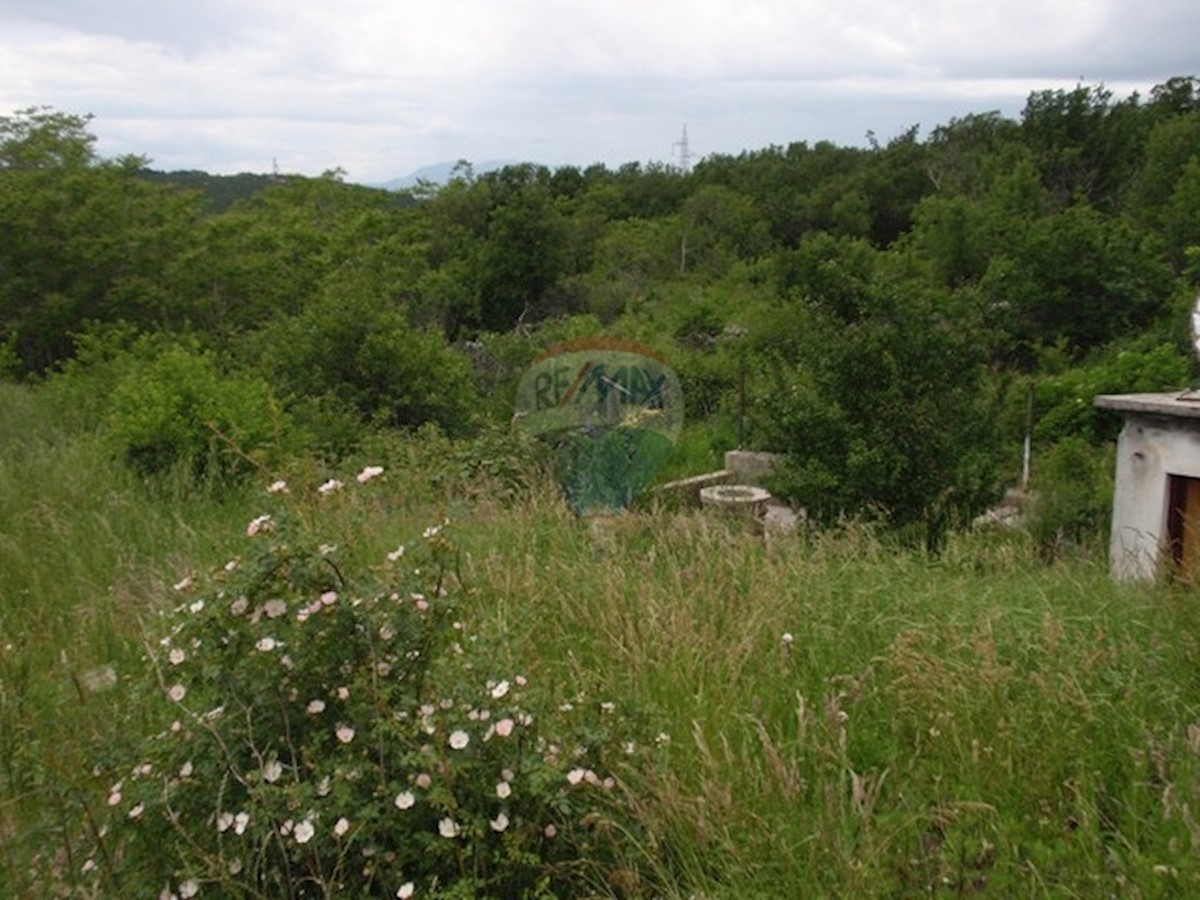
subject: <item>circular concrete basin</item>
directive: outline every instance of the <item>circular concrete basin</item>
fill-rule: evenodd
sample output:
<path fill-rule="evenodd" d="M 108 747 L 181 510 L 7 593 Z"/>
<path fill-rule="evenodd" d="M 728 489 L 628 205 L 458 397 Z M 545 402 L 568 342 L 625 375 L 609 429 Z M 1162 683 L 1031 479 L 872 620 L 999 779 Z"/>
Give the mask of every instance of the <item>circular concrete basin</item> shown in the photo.
<path fill-rule="evenodd" d="M 754 520 L 760 517 L 765 511 L 767 501 L 771 499 L 771 493 L 754 485 L 733 485 L 719 485 L 702 488 L 700 492 L 700 502 L 703 507 L 733 518 L 744 518 L 748 520 Z"/>

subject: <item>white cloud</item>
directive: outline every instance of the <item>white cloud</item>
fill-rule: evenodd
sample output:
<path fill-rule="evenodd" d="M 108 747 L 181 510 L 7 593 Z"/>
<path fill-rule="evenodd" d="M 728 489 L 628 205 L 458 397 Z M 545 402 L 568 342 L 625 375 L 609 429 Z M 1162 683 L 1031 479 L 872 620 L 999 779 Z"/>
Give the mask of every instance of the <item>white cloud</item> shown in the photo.
<path fill-rule="evenodd" d="M 252 2 L 238 3 L 234 0 L 107 0 L 103 3 L 85 0 L 0 0 L 0 22 L 22 25 L 35 24 L 62 30 L 113 37 L 136 42 L 149 41 L 186 53 L 198 52 L 203 48 L 228 42 L 247 23 L 255 21 L 264 4 Z"/>
<path fill-rule="evenodd" d="M 955 115 L 994 109 L 1016 115 L 1029 91 L 1103 81 L 1119 95 L 1191 71 L 1192 37 L 1200 31 L 1200 5 L 1187 0 L 1146 0 L 1135 10 L 1113 0 L 688 0 L 507 0 L 444 0 L 437 4 L 375 0 L 196 0 L 184 4 L 163 0 L 0 0 L 0 113 L 36 104 L 95 114 L 101 152 L 148 154 L 158 167 L 265 171 L 276 158 L 283 169 L 313 174 L 339 165 L 361 180 L 381 180 L 442 159 L 521 158 L 556 164 L 665 159 L 685 120 L 699 152 L 733 152 L 801 139 L 859 143 L 869 127 L 885 138 L 919 122 L 929 129 Z"/>

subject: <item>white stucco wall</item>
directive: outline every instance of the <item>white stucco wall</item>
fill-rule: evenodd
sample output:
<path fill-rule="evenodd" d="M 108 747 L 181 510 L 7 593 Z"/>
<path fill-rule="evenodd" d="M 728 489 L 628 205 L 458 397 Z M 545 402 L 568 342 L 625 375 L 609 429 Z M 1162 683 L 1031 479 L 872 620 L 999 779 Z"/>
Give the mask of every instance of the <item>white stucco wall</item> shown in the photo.
<path fill-rule="evenodd" d="M 1122 412 L 1125 416 L 1125 424 L 1118 440 L 1110 550 L 1110 572 L 1119 580 L 1155 579 L 1168 545 L 1169 475 L 1200 478 L 1200 404 L 1171 394 L 1146 394 L 1141 395 L 1110 395 L 1096 398 L 1096 405 Z"/>

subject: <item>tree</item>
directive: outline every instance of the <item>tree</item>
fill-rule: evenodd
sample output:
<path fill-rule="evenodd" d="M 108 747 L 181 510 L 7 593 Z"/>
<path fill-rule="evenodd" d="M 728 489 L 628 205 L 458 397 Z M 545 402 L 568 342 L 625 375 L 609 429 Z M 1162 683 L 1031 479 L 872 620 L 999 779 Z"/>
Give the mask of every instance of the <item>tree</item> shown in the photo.
<path fill-rule="evenodd" d="M 96 139 L 86 128 L 93 117 L 63 113 L 48 107 L 31 107 L 19 111 L 10 117 L 0 117 L 0 170 L 73 169 L 89 166 L 96 161 L 94 146 Z"/>
<path fill-rule="evenodd" d="M 1064 208 L 1083 198 L 1096 208 L 1108 212 L 1115 210 L 1126 186 L 1140 168 L 1142 147 L 1149 121 L 1141 112 L 1136 94 L 1122 101 L 1113 102 L 1112 93 L 1102 86 L 1088 87 L 1080 85 L 1070 91 L 1042 91 L 1031 94 L 1022 113 L 1021 131 L 1023 139 L 1034 155 L 1044 186 L 1058 208 Z"/>
<path fill-rule="evenodd" d="M 777 259 L 778 285 L 782 294 L 807 300 L 847 323 L 862 318 L 873 299 L 872 283 L 876 275 L 881 255 L 866 239 L 840 238 L 824 232 L 818 232 L 806 238 L 795 250 L 780 255 Z"/>
<path fill-rule="evenodd" d="M 1184 168 L 1162 213 L 1163 229 L 1168 242 L 1172 261 L 1177 272 L 1182 272 L 1187 264 L 1190 252 L 1194 253 L 1196 248 L 1200 248 L 1200 164 L 1200 157 L 1192 156 Z"/>
<path fill-rule="evenodd" d="M 921 201 L 914 211 L 914 222 L 912 244 L 931 267 L 935 283 L 952 288 L 977 280 L 985 273 L 989 257 L 986 214 L 981 204 L 961 195 L 952 197 L 930 196 Z"/>
<path fill-rule="evenodd" d="M 237 332 L 253 328 L 281 313 L 296 313 L 316 296 L 325 278 L 348 260 L 360 260 L 393 231 L 392 216 L 403 217 L 406 212 L 394 208 L 388 193 L 342 182 L 342 172 L 335 170 L 316 178 L 287 177 L 233 206 L 227 212 L 203 219 L 186 253 L 178 259 L 172 272 L 180 294 L 188 298 L 192 326 L 223 339 Z"/>
<path fill-rule="evenodd" d="M 170 277 L 173 260 L 183 251 L 201 212 L 197 195 L 147 183 L 137 176 L 145 162 L 136 156 L 101 162 L 92 151 L 93 138 L 86 132 L 87 118 L 31 109 L 12 118 L 0 118 L 0 341 L 14 348 L 24 373 L 42 372 L 71 355 L 74 335 L 89 322 L 128 322 L 146 329 L 176 328 L 181 324 L 184 302 L 173 289 Z"/>
<path fill-rule="evenodd" d="M 934 190 L 934 185 L 928 174 L 928 150 L 917 139 L 918 128 L 915 126 L 888 143 L 886 149 L 876 149 L 869 154 L 861 187 L 867 198 L 871 217 L 870 239 L 879 248 L 888 247 L 911 227 L 913 209 L 919 201 Z"/>
<path fill-rule="evenodd" d="M 411 327 L 403 311 L 361 289 L 353 280 L 338 279 L 328 282 L 321 295 L 298 314 L 278 318 L 247 340 L 244 351 L 271 379 L 289 403 L 325 404 L 325 413 L 352 410 L 361 423 L 410 429 L 430 421 L 453 433 L 461 433 L 471 426 L 477 404 L 469 361 L 449 348 L 439 333 Z"/>
<path fill-rule="evenodd" d="M 865 198 L 861 175 L 869 154 L 856 148 L 840 148 L 826 140 L 810 147 L 806 142 L 794 142 L 785 148 L 777 146 L 732 156 L 718 154 L 707 156 L 697 164 L 689 178 L 696 186 L 717 185 L 727 187 L 748 198 L 765 219 L 773 244 L 794 248 L 808 231 L 831 230 L 847 236 L 867 236 L 870 228 L 869 214 L 864 224 L 860 207 Z"/>
<path fill-rule="evenodd" d="M 930 180 L 940 194 L 979 196 L 987 187 L 994 172 L 994 160 L 1005 158 L 1020 143 L 1020 128 L 1015 121 L 1005 118 L 997 111 L 951 119 L 950 123 L 934 128 L 927 143 L 929 154 L 927 170 Z"/>
<path fill-rule="evenodd" d="M 556 283 L 565 266 L 565 225 L 545 186 L 533 179 L 507 187 L 490 215 L 486 240 L 481 250 L 480 267 L 480 323 L 485 330 L 506 331 L 525 317 L 538 315 L 541 300 Z"/>
<path fill-rule="evenodd" d="M 1155 236 L 1124 221 L 1104 215 L 1083 201 L 1059 213 L 1030 222 L 1023 233 L 1011 233 L 1008 245 L 992 257 L 980 285 L 998 325 L 1011 342 L 1034 346 L 1065 342 L 1077 355 L 1148 325 L 1170 293 L 1171 275 Z"/>
<path fill-rule="evenodd" d="M 592 267 L 584 279 L 589 296 L 589 309 L 607 321 L 625 312 L 630 304 L 643 302 L 656 285 L 678 275 L 682 232 L 678 217 L 647 220 L 634 218 L 610 223 L 595 243 Z"/>
<path fill-rule="evenodd" d="M 1152 88 L 1150 95 L 1150 110 L 1156 116 L 1168 117 L 1200 111 L 1200 79 L 1194 76 L 1176 76 Z"/>
<path fill-rule="evenodd" d="M 1183 264 L 1182 253 L 1186 246 L 1180 243 L 1180 225 L 1186 226 L 1174 211 L 1173 199 L 1185 178 L 1189 165 L 1200 158 L 1200 110 L 1166 118 L 1154 125 L 1146 141 L 1143 167 L 1129 190 L 1128 207 L 1138 219 L 1149 227 L 1167 231 L 1176 272 L 1181 270 Z"/>
<path fill-rule="evenodd" d="M 931 549 L 939 545 L 947 527 L 969 521 L 994 496 L 997 443 L 984 389 L 983 346 L 978 327 L 954 311 L 945 294 L 924 292 L 881 271 L 861 288 L 865 294 L 854 305 L 860 314 L 851 322 L 814 302 L 798 303 L 754 340 L 753 351 L 761 369 L 753 427 L 762 445 L 789 454 L 791 463 L 777 488 L 800 505 L 816 520 L 828 524 L 843 516 L 875 511 L 895 527 L 920 530 Z"/>
<path fill-rule="evenodd" d="M 721 275 L 736 259 L 749 260 L 763 253 L 770 246 L 766 224 L 750 199 L 728 188 L 712 185 L 698 189 L 683 203 L 682 220 L 683 229 L 680 270 L 696 270 L 712 275 Z"/>

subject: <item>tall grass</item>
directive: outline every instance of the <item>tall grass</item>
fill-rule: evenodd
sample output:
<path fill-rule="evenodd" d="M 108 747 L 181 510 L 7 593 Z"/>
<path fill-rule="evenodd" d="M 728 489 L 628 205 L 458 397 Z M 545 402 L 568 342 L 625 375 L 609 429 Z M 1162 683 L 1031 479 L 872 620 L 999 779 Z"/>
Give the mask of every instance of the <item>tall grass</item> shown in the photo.
<path fill-rule="evenodd" d="M 1101 560 L 1083 558 L 1048 569 L 1021 536 L 958 539 L 938 561 L 887 546 L 868 531 L 854 529 L 768 545 L 695 515 L 628 517 L 599 537 L 569 520 L 542 515 L 518 532 L 501 527 L 475 549 L 492 614 L 526 624 L 514 633 L 514 654 L 563 671 L 597 695 L 657 707 L 671 741 L 672 765 L 641 777 L 632 793 L 661 840 L 660 858 L 691 891 L 739 896 L 832 896 L 966 892 L 988 887 L 1005 893 L 1074 892 L 1088 896 L 1136 883 L 1152 893 L 1168 879 L 1196 880 L 1200 699 L 1196 674 L 1198 612 L 1183 590 L 1122 588 L 1109 580 Z"/>
<path fill-rule="evenodd" d="M 32 858 L 53 862 L 66 846 L 66 833 L 78 812 L 78 785 L 103 750 L 115 722 L 123 718 L 121 680 L 140 670 L 140 624 L 170 584 L 190 567 L 211 562 L 230 541 L 232 518 L 242 519 L 244 503 L 235 493 L 206 491 L 179 478 L 144 484 L 111 459 L 95 436 L 60 427 L 43 394 L 22 386 L 0 384 L 0 844 L 7 875 L 0 878 L 0 893 L 11 894 L 27 877 L 21 873 Z"/>
<path fill-rule="evenodd" d="M 1192 592 L 1171 584 L 1129 588 L 1110 581 L 1100 554 L 1085 552 L 1047 566 L 1022 534 L 961 535 L 937 559 L 893 545 L 859 525 L 769 542 L 693 512 L 648 513 L 581 522 L 540 482 L 514 493 L 438 467 L 446 453 L 398 441 L 373 447 L 388 484 L 368 501 L 366 529 L 342 536 L 368 556 L 387 552 L 409 524 L 449 517 L 462 550 L 466 613 L 491 638 L 501 666 L 558 686 L 563 703 L 605 702 L 658 723 L 659 766 L 625 773 L 624 791 L 645 828 L 633 854 L 667 895 L 721 897 L 984 895 L 1002 896 L 1184 896 L 1195 892 L 1200 875 L 1200 615 Z M 102 802 L 88 774 L 114 732 L 139 714 L 123 706 L 122 677 L 137 677 L 141 622 L 169 600 L 172 580 L 227 559 L 256 507 L 255 493 L 141 485 L 85 435 L 59 432 L 28 390 L 4 387 L 0 395 L 0 716 L 0 893 L 33 896 L 41 885 L 71 883 L 70 835 L 86 805 Z M 294 475 L 315 481 L 326 474 L 315 465 Z M 106 666 L 117 674 L 116 686 L 104 688 Z"/>

